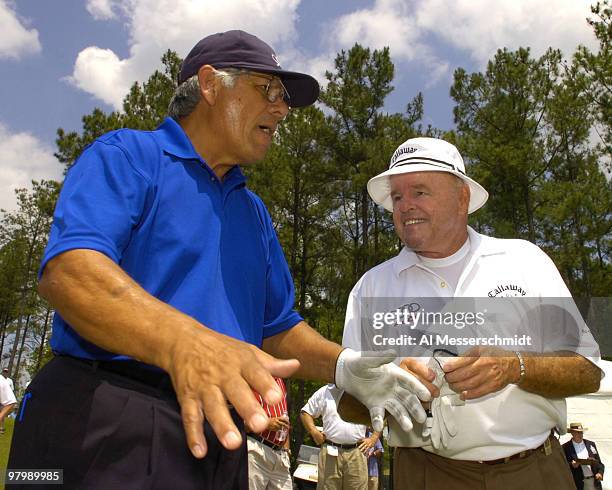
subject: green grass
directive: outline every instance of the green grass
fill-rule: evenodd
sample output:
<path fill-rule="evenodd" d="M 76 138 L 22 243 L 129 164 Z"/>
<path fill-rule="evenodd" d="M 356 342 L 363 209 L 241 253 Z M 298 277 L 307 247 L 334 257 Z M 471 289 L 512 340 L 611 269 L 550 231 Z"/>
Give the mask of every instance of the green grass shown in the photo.
<path fill-rule="evenodd" d="M 5 420 L 5 433 L 0 435 L 0 469 L 6 469 L 11 442 L 14 426 L 15 419 L 8 416 Z"/>
<path fill-rule="evenodd" d="M 8 416 L 5 420 L 5 433 L 0 435 L 0 469 L 4 470 L 7 466 L 8 457 L 10 449 L 11 442 L 14 426 L 15 419 Z M 3 489 L 5 487 L 0 483 L 0 489 Z"/>

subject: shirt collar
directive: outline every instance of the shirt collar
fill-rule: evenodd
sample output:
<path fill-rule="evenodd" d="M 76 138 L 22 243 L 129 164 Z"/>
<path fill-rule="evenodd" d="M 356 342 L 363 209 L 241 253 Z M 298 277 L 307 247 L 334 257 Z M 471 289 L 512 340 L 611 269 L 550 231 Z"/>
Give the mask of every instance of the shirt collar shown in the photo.
<path fill-rule="evenodd" d="M 474 256 L 478 257 L 497 254 L 505 252 L 499 240 L 478 233 L 469 226 L 467 228 L 470 245 L 470 253 Z M 403 271 L 419 264 L 420 261 L 416 253 L 404 246 L 398 255 L 394 259 L 393 267 L 394 273 L 398 276 Z"/>
<path fill-rule="evenodd" d="M 214 173 L 197 152 L 193 146 L 191 141 L 181 126 L 172 117 L 167 117 L 157 129 L 160 145 L 165 153 L 169 154 L 178 158 L 186 160 L 197 160 L 206 164 L 206 168 L 214 175 Z M 241 184 L 247 180 L 238 164 L 236 165 L 225 174 L 223 181 L 224 186 Z"/>
<path fill-rule="evenodd" d="M 165 152 L 182 159 L 193 159 L 200 160 L 201 158 L 193 146 L 189 138 L 182 128 L 173 118 L 167 117 L 157 129 L 160 145 Z"/>

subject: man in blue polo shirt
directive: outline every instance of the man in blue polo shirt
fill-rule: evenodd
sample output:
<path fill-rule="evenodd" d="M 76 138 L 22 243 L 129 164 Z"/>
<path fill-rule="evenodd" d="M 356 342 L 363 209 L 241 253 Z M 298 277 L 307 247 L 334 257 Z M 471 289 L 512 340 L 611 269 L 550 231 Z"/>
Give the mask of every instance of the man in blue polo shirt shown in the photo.
<path fill-rule="evenodd" d="M 289 271 L 265 206 L 246 186 L 239 164 L 250 164 L 264 158 L 277 127 L 290 108 L 313 104 L 319 93 L 318 83 L 308 75 L 282 70 L 273 50 L 260 39 L 241 31 L 228 31 L 203 38 L 184 60 L 168 117 L 157 130 L 148 132 L 125 129 L 105 134 L 88 147 L 68 173 L 57 205 L 53 227 L 41 267 L 40 293 L 56 308 L 51 345 L 56 356 L 33 380 L 20 407 L 8 468 L 62 468 L 66 488 L 247 488 L 247 460 L 244 425 L 252 432 L 262 432 L 269 420 L 251 390 L 261 393 L 270 405 L 283 397 L 273 377 L 296 375 L 330 381 L 351 393 L 371 409 L 374 427 L 381 425 L 385 407 L 407 429 L 411 418 L 426 419 L 415 398 L 429 399 L 429 391 L 411 375 L 389 363 L 394 356 L 370 359 L 326 340 L 309 327 L 293 309 L 294 293 Z"/>

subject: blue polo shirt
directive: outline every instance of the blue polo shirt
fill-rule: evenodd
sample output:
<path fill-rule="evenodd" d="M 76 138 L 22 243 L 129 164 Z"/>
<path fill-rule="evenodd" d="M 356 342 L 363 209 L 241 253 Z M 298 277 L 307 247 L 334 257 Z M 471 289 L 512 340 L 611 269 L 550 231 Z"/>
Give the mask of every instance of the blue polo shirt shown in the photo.
<path fill-rule="evenodd" d="M 102 136 L 88 147 L 67 174 L 56 208 L 48 244 L 43 257 L 41 274 L 47 262 L 57 255 L 72 249 L 96 250 L 108 256 L 149 293 L 218 332 L 261 347 L 262 339 L 289 329 L 303 319 L 294 310 L 294 289 L 288 267 L 268 213 L 260 198 L 246 188 L 244 176 L 238 166 L 233 167 L 221 182 L 196 152 L 180 125 L 168 117 L 156 131 L 117 130 Z M 103 350 L 80 337 L 57 312 L 54 318 L 51 346 L 54 352 L 92 359 L 114 359 L 122 357 Z"/>

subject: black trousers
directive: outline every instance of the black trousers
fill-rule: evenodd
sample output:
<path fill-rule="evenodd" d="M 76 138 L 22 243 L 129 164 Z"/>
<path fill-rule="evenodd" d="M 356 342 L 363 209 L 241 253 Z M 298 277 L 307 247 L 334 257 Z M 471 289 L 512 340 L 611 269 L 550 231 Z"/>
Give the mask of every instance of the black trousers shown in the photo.
<path fill-rule="evenodd" d="M 205 423 L 205 435 L 209 451 L 203 460 L 194 459 L 187 446 L 180 416 L 180 408 L 171 389 L 155 388 L 68 357 L 56 357 L 43 368 L 28 387 L 17 416 L 8 465 L 8 469 L 63 469 L 64 488 L 89 489 L 155 490 L 248 489 L 248 463 L 243 422 L 233 410 L 232 415 L 243 436 L 243 445 L 239 450 L 229 451 L 221 446 L 209 425 Z M 11 485 L 12 488 L 30 488 L 26 485 Z M 35 490 L 42 486 L 30 486 Z"/>

